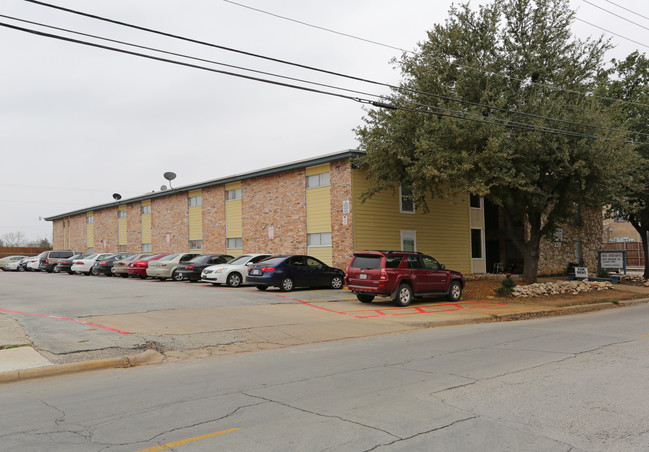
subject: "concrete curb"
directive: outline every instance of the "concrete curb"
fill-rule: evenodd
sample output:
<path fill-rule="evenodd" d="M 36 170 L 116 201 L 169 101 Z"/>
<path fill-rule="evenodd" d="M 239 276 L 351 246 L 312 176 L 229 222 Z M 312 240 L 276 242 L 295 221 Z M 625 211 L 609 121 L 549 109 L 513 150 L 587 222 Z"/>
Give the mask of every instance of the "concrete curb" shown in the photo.
<path fill-rule="evenodd" d="M 146 364 L 161 362 L 164 357 L 161 353 L 153 350 L 148 350 L 134 355 L 127 355 L 119 357 L 54 365 L 25 369 L 4 372 L 0 372 L 0 384 L 36 378 L 55 376 L 92 370 L 111 368 L 126 368 Z"/>

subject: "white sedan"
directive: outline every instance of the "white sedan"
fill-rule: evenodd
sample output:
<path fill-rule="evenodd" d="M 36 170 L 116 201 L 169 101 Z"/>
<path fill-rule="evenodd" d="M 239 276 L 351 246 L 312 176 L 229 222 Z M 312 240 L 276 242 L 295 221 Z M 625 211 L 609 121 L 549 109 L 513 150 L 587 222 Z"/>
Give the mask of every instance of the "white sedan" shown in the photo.
<path fill-rule="evenodd" d="M 249 265 L 259 262 L 269 257 L 269 254 L 247 254 L 238 257 L 226 264 L 220 264 L 209 266 L 202 271 L 201 278 L 202 282 L 208 282 L 216 286 L 223 284 L 233 287 L 237 287 L 241 285 L 245 282 L 245 277 L 248 273 Z"/>
<path fill-rule="evenodd" d="M 39 271 L 40 260 L 46 253 L 44 252 L 36 256 L 29 257 L 29 259 L 26 266 L 26 270 L 31 271 Z"/>
<path fill-rule="evenodd" d="M 101 254 L 93 254 L 86 256 L 82 259 L 75 259 L 71 267 L 71 272 L 79 274 L 84 274 L 89 275 L 93 266 L 97 260 L 104 259 L 110 257 L 114 255 L 113 253 L 105 253 Z"/>

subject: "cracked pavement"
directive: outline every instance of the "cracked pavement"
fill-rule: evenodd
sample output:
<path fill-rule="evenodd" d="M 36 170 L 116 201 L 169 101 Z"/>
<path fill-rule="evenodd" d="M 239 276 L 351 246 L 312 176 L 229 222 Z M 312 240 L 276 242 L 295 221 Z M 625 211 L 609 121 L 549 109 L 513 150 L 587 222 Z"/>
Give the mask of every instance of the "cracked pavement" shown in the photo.
<path fill-rule="evenodd" d="M 646 353 L 648 305 L 583 315 L 518 322 L 469 325 L 223 357 L 122 370 L 105 371 L 0 387 L 0 400 L 5 414 L 0 419 L 0 450 L 134 451 L 190 439 L 195 442 L 172 448 L 179 451 L 214 450 L 279 451 L 523 450 L 528 451 L 643 451 L 649 443 L 649 384 L 646 379 L 649 357 Z"/>

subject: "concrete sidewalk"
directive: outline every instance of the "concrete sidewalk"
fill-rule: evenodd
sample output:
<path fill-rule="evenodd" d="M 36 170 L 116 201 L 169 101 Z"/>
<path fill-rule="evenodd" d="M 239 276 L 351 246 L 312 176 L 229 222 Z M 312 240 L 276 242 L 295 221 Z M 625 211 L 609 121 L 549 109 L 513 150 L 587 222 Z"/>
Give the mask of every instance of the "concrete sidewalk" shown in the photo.
<path fill-rule="evenodd" d="M 298 304 L 277 304 L 258 306 L 236 306 L 193 309 L 152 311 L 139 313 L 85 317 L 83 321 L 119 330 L 132 335 L 128 342 L 132 348 L 114 349 L 107 354 L 88 354 L 80 342 L 77 353 L 53 354 L 34 346 L 16 320 L 0 314 L 0 383 L 94 369 L 114 367 L 126 367 L 155 362 L 168 362 L 274 349 L 412 331 L 420 329 L 474 323 L 515 320 L 545 316 L 570 314 L 616 307 L 649 301 L 649 287 L 633 287 L 638 294 L 647 294 L 646 298 L 616 304 L 610 303 L 554 308 L 540 305 L 505 303 L 496 299 L 492 302 L 461 301 L 456 303 L 435 300 L 420 302 L 405 308 L 398 308 L 387 302 L 359 303 L 350 292 L 333 300 L 308 300 Z"/>

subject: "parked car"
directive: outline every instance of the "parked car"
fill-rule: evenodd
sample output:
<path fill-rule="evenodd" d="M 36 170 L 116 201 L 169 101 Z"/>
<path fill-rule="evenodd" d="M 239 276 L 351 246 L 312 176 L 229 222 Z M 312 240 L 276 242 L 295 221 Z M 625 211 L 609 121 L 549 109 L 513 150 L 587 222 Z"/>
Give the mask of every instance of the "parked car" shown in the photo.
<path fill-rule="evenodd" d="M 82 253 L 73 255 L 69 258 L 59 260 L 59 261 L 54 268 L 54 273 L 60 273 L 64 272 L 66 273 L 73 274 L 73 271 L 71 269 L 73 263 L 75 259 L 79 260 L 85 258 L 90 254 L 80 254 Z"/>
<path fill-rule="evenodd" d="M 254 285 L 260 290 L 265 290 L 270 286 L 279 287 L 281 291 L 287 292 L 299 287 L 311 288 L 316 287 L 328 287 L 334 289 L 342 289 L 344 282 L 345 273 L 340 269 L 329 266 L 314 257 L 302 255 L 291 255 L 287 256 L 273 256 L 256 264 L 251 265 L 246 281 Z"/>
<path fill-rule="evenodd" d="M 23 257 L 15 260 L 11 260 L 7 262 L 2 266 L 2 270 L 5 271 L 18 271 L 19 267 L 19 264 L 27 257 Z"/>
<path fill-rule="evenodd" d="M 430 256 L 416 252 L 392 251 L 361 251 L 355 253 L 347 269 L 346 283 L 349 289 L 356 294 L 358 300 L 364 303 L 371 303 L 376 295 L 391 297 L 397 306 L 408 306 L 412 301 L 413 297 L 418 297 L 430 295 L 445 295 L 451 301 L 458 301 L 461 297 L 465 282 L 463 276 L 460 272 L 445 269 L 445 266 Z"/>
<path fill-rule="evenodd" d="M 41 270 L 50 273 L 54 271 L 58 262 L 62 259 L 69 258 L 76 254 L 80 254 L 78 252 L 67 250 L 53 250 L 51 251 L 47 251 L 44 256 L 40 259 L 39 268 Z"/>
<path fill-rule="evenodd" d="M 103 259 L 98 259 L 95 263 L 91 269 L 91 274 L 96 276 L 98 275 L 113 276 L 112 269 L 115 261 L 124 259 L 131 256 L 136 253 L 120 253 Z"/>
<path fill-rule="evenodd" d="M 27 265 L 33 257 L 26 257 L 19 262 L 18 267 L 18 271 L 24 272 L 25 271 L 31 271 L 31 270 L 27 268 Z"/>
<path fill-rule="evenodd" d="M 180 263 L 187 262 L 200 255 L 195 253 L 174 253 L 160 258 L 150 263 L 146 271 L 147 276 L 164 281 L 171 278 L 177 281 L 180 281 L 184 278 L 178 273 L 177 268 Z"/>
<path fill-rule="evenodd" d="M 26 266 L 26 270 L 31 271 L 40 271 L 40 261 L 44 256 L 47 252 L 43 252 L 36 256 L 30 257 L 28 262 Z"/>
<path fill-rule="evenodd" d="M 257 263 L 269 257 L 269 254 L 247 254 L 238 257 L 231 261 L 225 264 L 213 265 L 206 267 L 201 274 L 201 281 L 210 283 L 216 286 L 226 284 L 231 287 L 237 287 L 245 283 L 245 279 L 248 274 L 250 265 Z"/>
<path fill-rule="evenodd" d="M 113 275 L 128 278 L 128 266 L 131 262 L 148 257 L 153 255 L 149 253 L 137 253 L 127 257 L 113 262 L 113 266 L 111 270 Z"/>
<path fill-rule="evenodd" d="M 148 277 L 146 271 L 151 261 L 154 261 L 172 253 L 159 253 L 140 258 L 136 260 L 132 260 L 128 265 L 128 276 L 138 277 L 142 279 L 146 279 Z"/>
<path fill-rule="evenodd" d="M 27 257 L 28 256 L 23 256 L 13 255 L 11 256 L 7 256 L 1 259 L 0 260 L 0 266 L 4 271 L 4 266 L 9 263 L 16 262 L 18 262 Z"/>
<path fill-rule="evenodd" d="M 73 260 L 73 264 L 71 267 L 71 271 L 78 274 L 82 274 L 89 275 L 93 266 L 98 259 L 104 259 L 113 255 L 113 253 L 97 253 L 95 254 L 91 254 L 81 258 Z"/>
<path fill-rule="evenodd" d="M 230 255 L 218 254 L 209 254 L 205 255 L 200 255 L 196 257 L 188 262 L 179 264 L 176 271 L 181 275 L 183 279 L 192 281 L 193 282 L 200 280 L 202 271 L 209 266 L 217 264 L 229 263 L 234 257 Z"/>

